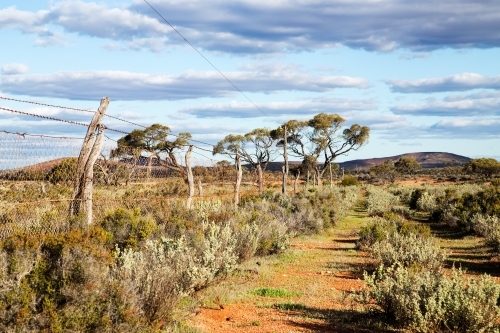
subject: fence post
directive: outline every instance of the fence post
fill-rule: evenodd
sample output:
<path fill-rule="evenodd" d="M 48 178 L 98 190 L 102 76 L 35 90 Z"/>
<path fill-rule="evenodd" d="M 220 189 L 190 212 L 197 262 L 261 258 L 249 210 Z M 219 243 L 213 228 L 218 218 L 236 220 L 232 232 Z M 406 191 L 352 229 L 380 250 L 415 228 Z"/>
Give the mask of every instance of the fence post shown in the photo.
<path fill-rule="evenodd" d="M 69 214 L 72 216 L 78 215 L 81 211 L 85 214 L 87 224 L 92 224 L 92 197 L 93 175 L 93 169 L 95 161 L 100 153 L 104 134 L 104 126 L 100 124 L 101 120 L 105 113 L 109 104 L 109 99 L 106 97 L 102 97 L 99 108 L 96 112 L 89 126 L 78 158 L 76 176 L 72 197 L 69 208 Z M 98 133 L 96 136 L 96 129 Z"/>

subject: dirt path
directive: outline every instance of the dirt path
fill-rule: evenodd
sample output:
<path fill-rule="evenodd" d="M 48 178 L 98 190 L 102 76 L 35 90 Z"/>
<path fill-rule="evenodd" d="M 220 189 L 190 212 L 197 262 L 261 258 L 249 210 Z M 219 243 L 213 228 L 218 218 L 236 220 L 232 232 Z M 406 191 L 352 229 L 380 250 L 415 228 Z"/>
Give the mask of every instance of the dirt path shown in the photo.
<path fill-rule="evenodd" d="M 363 286 L 362 275 L 363 270 L 370 261 L 366 253 L 355 250 L 356 234 L 360 227 L 366 223 L 366 214 L 362 209 L 362 201 L 350 214 L 334 228 L 320 235 L 298 238 L 294 240 L 292 248 L 284 254 L 265 258 L 255 258 L 241 267 L 235 275 L 223 282 L 204 291 L 199 296 L 198 300 L 202 305 L 194 316 L 188 320 L 188 325 L 206 333 L 219 332 L 374 332 L 361 312 L 357 312 L 356 304 L 344 296 L 352 289 L 358 289 Z M 282 297 L 265 297 L 254 294 L 259 287 L 270 293 L 277 290 L 289 294 Z"/>

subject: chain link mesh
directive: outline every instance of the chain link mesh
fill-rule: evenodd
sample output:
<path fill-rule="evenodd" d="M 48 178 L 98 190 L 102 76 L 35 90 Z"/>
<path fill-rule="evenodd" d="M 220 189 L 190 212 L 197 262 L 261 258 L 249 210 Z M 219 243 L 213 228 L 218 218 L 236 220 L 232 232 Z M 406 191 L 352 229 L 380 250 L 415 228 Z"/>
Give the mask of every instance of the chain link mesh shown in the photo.
<path fill-rule="evenodd" d="M 69 230 L 76 223 L 80 223 L 78 218 L 68 218 L 68 209 L 71 198 L 76 171 L 77 160 L 84 138 L 58 137 L 2 131 L 0 135 L 0 240 L 18 232 L 33 234 L 55 233 Z M 188 189 L 180 171 L 168 167 L 165 156 L 160 154 L 159 158 L 145 153 L 135 156 L 113 156 L 113 151 L 116 147 L 116 140 L 105 139 L 100 157 L 94 167 L 93 190 L 93 221 L 98 224 L 107 214 L 120 208 L 137 209 L 143 214 L 151 216 L 160 224 L 167 223 L 173 211 L 183 206 L 188 195 Z M 217 165 L 211 160 L 197 155 L 191 161 L 195 181 L 196 195 L 193 202 L 223 200 L 232 200 L 234 188 L 235 170 L 231 165 Z M 245 171 L 240 195 L 256 193 L 254 174 Z M 183 154 L 178 154 L 177 159 L 180 163 L 184 158 Z"/>

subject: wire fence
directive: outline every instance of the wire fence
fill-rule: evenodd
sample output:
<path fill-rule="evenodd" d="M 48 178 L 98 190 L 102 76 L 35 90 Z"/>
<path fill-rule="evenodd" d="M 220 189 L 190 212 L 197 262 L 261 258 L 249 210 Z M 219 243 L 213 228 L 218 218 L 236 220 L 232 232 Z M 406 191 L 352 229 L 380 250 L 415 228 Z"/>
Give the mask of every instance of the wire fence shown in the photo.
<path fill-rule="evenodd" d="M 80 223 L 78 218 L 68 218 L 68 208 L 72 198 L 73 186 L 76 175 L 76 163 L 84 138 L 54 136 L 4 131 L 0 133 L 0 240 L 18 232 L 33 234 L 55 233 L 70 229 L 74 223 Z M 118 146 L 115 140 L 105 138 L 101 153 L 94 166 L 92 207 L 93 220 L 98 223 L 108 214 L 119 209 L 133 209 L 153 217 L 161 223 L 167 223 L 173 214 L 185 205 L 188 189 L 183 177 L 178 170 L 170 168 L 164 155 L 153 156 L 144 153 L 134 157 L 113 156 L 113 151 Z M 196 188 L 196 194 L 192 201 L 195 205 L 199 202 L 228 201 L 233 199 L 236 172 L 233 166 L 217 164 L 203 154 L 197 153 L 192 160 L 192 167 Z M 255 174 L 245 169 L 240 195 L 257 194 Z M 182 161 L 183 156 L 179 155 L 177 160 Z M 267 179 L 272 184 L 272 177 Z"/>

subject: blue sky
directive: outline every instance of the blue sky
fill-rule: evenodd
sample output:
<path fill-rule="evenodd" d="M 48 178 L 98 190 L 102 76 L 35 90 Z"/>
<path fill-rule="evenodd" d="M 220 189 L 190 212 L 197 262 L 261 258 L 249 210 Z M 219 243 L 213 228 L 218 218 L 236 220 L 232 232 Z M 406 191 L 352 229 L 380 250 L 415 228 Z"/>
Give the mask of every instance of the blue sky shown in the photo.
<path fill-rule="evenodd" d="M 337 160 L 381 157 L 410 152 L 443 151 L 473 157 L 500 157 L 500 1 L 450 1 L 344 0 L 279 0 L 275 1 L 249 0 L 148 0 L 162 15 L 270 117 L 265 116 L 241 95 L 141 0 L 91 2 L 75 0 L 32 1 L 4 0 L 0 8 L 0 96 L 95 110 L 102 95 L 111 99 L 108 114 L 146 125 L 161 123 L 172 128 L 174 133 L 189 132 L 198 140 L 214 144 L 228 134 L 243 134 L 259 127 L 274 127 L 290 119 L 308 119 L 320 112 L 337 113 L 346 119 L 346 126 L 355 123 L 371 127 L 370 143 L 363 148 Z M 38 134 L 83 136 L 85 128 L 0 112 L 0 130 Z M 0 100 L 0 106 L 45 115 L 84 122 L 89 122 L 89 114 Z M 126 131 L 134 129 L 131 125 L 107 118 L 106 126 Z M 120 134 L 108 132 L 115 140 Z"/>

